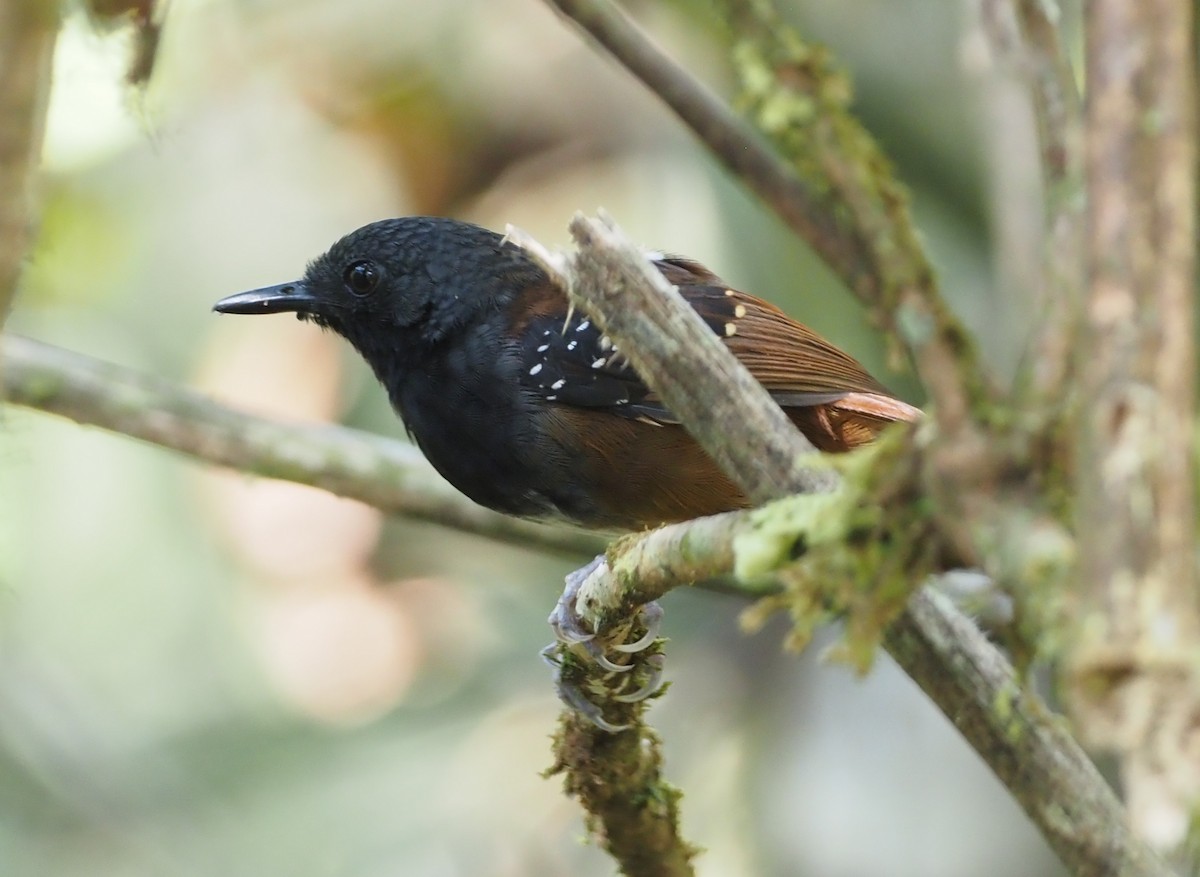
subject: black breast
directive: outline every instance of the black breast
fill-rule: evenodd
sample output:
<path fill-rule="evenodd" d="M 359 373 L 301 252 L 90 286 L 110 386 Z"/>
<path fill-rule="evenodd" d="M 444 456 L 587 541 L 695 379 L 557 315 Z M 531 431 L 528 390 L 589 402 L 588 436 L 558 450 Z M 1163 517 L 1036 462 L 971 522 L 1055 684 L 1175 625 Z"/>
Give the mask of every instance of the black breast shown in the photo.
<path fill-rule="evenodd" d="M 461 331 L 438 352 L 438 356 L 425 358 L 424 369 L 408 373 L 391 397 L 411 436 L 441 475 L 472 500 L 493 510 L 526 517 L 551 517 L 586 518 L 587 498 L 579 492 L 570 473 L 577 462 L 560 444 L 548 440 L 542 422 L 545 404 L 519 381 L 524 362 L 518 344 L 486 321 Z"/>

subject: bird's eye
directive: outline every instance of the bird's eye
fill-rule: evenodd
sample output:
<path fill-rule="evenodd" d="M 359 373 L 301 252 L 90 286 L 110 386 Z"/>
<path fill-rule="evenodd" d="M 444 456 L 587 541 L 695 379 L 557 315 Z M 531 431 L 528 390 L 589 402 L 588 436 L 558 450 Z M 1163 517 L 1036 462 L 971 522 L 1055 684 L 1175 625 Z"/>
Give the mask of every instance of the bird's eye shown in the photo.
<path fill-rule="evenodd" d="M 360 260 L 349 265 L 344 272 L 343 279 L 348 290 L 353 294 L 360 297 L 365 296 L 373 292 L 380 282 L 380 273 L 375 263 L 369 260 Z"/>

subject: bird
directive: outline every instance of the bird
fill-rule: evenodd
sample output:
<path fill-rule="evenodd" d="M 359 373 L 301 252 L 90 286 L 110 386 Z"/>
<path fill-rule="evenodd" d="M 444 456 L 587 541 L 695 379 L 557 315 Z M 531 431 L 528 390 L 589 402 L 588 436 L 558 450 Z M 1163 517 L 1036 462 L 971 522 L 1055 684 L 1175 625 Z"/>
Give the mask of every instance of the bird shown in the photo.
<path fill-rule="evenodd" d="M 750 500 L 713 462 L 591 318 L 570 306 L 565 294 L 523 250 L 495 231 L 448 217 L 410 216 L 376 221 L 347 234 L 309 264 L 300 280 L 227 296 L 214 304 L 216 312 L 239 314 L 289 313 L 343 336 L 370 366 L 412 439 L 440 474 L 467 497 L 493 510 L 526 518 L 563 520 L 597 530 L 634 531 L 749 506 Z M 734 288 L 694 259 L 648 251 L 645 255 L 770 394 L 818 451 L 838 454 L 871 442 L 891 422 L 918 420 L 921 410 L 895 397 L 856 360 L 772 304 Z"/>

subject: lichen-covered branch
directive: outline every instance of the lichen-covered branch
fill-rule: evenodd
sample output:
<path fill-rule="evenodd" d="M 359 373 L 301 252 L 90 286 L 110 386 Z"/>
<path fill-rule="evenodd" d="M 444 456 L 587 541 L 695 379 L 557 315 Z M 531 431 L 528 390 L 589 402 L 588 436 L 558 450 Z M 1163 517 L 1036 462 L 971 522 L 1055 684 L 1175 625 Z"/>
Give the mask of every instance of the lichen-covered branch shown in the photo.
<path fill-rule="evenodd" d="M 1118 754 L 1132 819 L 1137 830 L 1162 849 L 1176 849 L 1184 840 L 1200 795 L 1200 597 L 1196 588 L 1193 441 L 1196 163 L 1193 4 L 1188 0 L 1092 0 L 1086 7 L 1088 246 L 1088 283 L 1079 371 L 1082 382 L 1077 481 L 1080 560 L 1072 616 L 1075 623 L 1065 678 L 1068 701 L 1084 742 Z"/>
<path fill-rule="evenodd" d="M 58 24 L 58 5 L 48 0 L 11 0 L 0 5 L 0 104 L 0 328 L 4 324 L 14 299 L 23 261 L 27 254 L 35 216 L 32 204 L 34 172 L 39 162 L 50 83 L 50 67 Z"/>
<path fill-rule="evenodd" d="M 962 733 L 1016 799 L 1071 874 L 1131 877 L 1173 877 L 1174 872 L 1132 831 L 1122 805 L 1088 757 L 1061 722 L 971 621 L 955 610 L 946 598 L 927 588 L 913 597 L 902 617 L 887 631 L 887 650 Z"/>
<path fill-rule="evenodd" d="M 872 309 L 874 319 L 912 352 L 944 438 L 955 438 L 969 426 L 969 417 L 983 417 L 990 392 L 972 339 L 942 298 L 909 211 L 909 197 L 886 156 L 850 110 L 852 85 L 826 48 L 804 40 L 777 12 L 771 0 L 723 0 L 718 4 L 724 11 L 733 36 L 732 57 L 742 88 L 740 99 L 753 122 L 805 183 L 820 195 L 817 209 L 834 220 L 853 257 L 834 268 Z"/>
<path fill-rule="evenodd" d="M 371 504 L 383 510 L 522 545 L 576 555 L 593 555 L 605 544 L 594 534 L 518 520 L 477 506 L 454 491 L 410 445 L 342 427 L 273 421 L 230 409 L 188 388 L 19 336 L 7 335 L 0 338 L 0 354 L 6 363 L 2 380 L 5 400 L 121 433 L 210 462 L 253 474 L 311 485 Z"/>
<path fill-rule="evenodd" d="M 1167 876 L 1172 872 L 1131 831 L 1120 802 L 1062 722 L 1030 688 L 991 641 L 935 587 L 925 587 L 914 594 L 886 632 L 884 643 L 889 653 L 955 725 L 1017 799 L 1072 873 Z M 771 581 L 795 589 L 791 547 L 804 542 L 818 543 L 828 521 L 820 496 L 788 498 L 754 511 L 732 513 L 676 525 L 621 540 L 610 549 L 608 566 L 584 585 L 578 604 L 589 618 L 599 620 L 615 615 L 628 600 L 660 597 L 673 587 L 686 586 L 699 577 L 743 573 L 764 590 Z M 809 581 L 810 599 L 814 604 L 829 597 L 821 582 Z M 825 613 L 838 616 L 849 609 L 843 601 L 825 604 Z M 816 502 L 806 515 L 803 507 Z"/>

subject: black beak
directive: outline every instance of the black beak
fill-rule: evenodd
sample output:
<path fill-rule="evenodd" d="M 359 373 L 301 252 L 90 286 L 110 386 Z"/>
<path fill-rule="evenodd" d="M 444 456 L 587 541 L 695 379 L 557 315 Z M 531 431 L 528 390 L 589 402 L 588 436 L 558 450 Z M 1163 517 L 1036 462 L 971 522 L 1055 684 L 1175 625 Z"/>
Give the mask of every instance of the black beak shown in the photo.
<path fill-rule="evenodd" d="M 298 281 L 235 294 L 222 299 L 213 306 L 213 310 L 224 313 L 247 314 L 266 314 L 284 312 L 307 312 L 316 310 L 319 303 L 303 281 Z"/>

